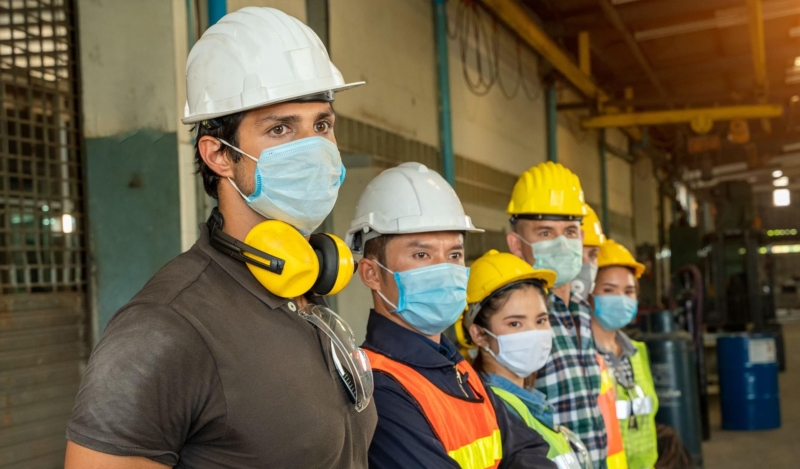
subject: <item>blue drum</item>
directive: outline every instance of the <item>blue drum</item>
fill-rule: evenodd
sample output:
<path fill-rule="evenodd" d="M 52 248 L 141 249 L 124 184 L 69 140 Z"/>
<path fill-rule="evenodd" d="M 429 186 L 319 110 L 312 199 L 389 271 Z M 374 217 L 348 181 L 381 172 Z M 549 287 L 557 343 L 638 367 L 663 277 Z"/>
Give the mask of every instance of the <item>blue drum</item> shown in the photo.
<path fill-rule="evenodd" d="M 781 421 L 776 343 L 773 334 L 732 334 L 719 337 L 717 341 L 717 353 L 719 374 L 722 428 L 726 430 L 762 430 L 780 428 Z"/>

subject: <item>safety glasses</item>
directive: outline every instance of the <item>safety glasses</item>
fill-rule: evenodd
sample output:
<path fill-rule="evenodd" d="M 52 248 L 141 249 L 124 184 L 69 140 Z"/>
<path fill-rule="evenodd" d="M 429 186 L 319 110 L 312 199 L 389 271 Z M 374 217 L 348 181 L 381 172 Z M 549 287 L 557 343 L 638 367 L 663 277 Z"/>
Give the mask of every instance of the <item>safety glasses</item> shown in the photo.
<path fill-rule="evenodd" d="M 574 451 L 570 458 L 566 458 L 562 461 L 556 462 L 557 466 L 561 469 L 563 467 L 567 468 L 578 467 L 582 467 L 585 469 L 593 469 L 593 464 L 587 448 L 577 435 L 564 426 L 557 425 L 555 429 L 565 437 L 570 444 Z M 579 455 L 580 461 L 578 461 L 578 455 Z"/>
<path fill-rule="evenodd" d="M 328 336 L 331 340 L 332 356 L 336 369 L 346 388 L 355 406 L 356 411 L 360 412 L 367 408 L 372 396 L 374 388 L 372 370 L 369 360 L 365 352 L 356 345 L 353 332 L 349 325 L 330 309 L 320 305 L 308 305 L 296 311 L 300 316 L 311 323 Z"/>

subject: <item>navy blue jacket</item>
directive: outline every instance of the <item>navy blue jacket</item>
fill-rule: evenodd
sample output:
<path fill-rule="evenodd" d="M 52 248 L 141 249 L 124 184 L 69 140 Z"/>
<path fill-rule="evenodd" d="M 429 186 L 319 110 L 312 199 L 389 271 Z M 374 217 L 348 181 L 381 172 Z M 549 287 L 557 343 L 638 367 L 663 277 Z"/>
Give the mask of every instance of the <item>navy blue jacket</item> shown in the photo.
<path fill-rule="evenodd" d="M 459 465 L 447 453 L 413 399 L 394 379 L 384 373 L 376 372 L 374 376 L 375 387 L 373 400 L 378 412 L 378 424 L 369 449 L 369 468 L 448 468 L 459 469 Z M 444 392 L 453 395 L 462 395 L 462 389 L 456 379 L 455 364 L 463 360 L 455 345 L 444 336 L 438 344 L 415 332 L 402 327 L 371 310 L 369 318 L 364 348 L 380 353 L 413 368 Z M 503 458 L 500 469 L 520 468 L 555 469 L 556 465 L 546 458 L 550 446 L 520 419 L 511 415 L 498 397 L 487 388 L 487 393 L 495 410 L 502 440 Z M 465 387 L 471 395 L 471 388 Z"/>

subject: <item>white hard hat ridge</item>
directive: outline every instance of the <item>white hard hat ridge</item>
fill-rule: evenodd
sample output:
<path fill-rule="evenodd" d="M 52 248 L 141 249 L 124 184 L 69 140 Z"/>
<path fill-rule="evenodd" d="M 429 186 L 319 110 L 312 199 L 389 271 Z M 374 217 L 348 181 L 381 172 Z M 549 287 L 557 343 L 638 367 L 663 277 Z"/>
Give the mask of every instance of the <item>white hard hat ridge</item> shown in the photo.
<path fill-rule="evenodd" d="M 226 15 L 207 30 L 190 51 L 186 66 L 187 98 L 183 123 L 188 124 L 272 104 L 289 101 L 322 93 L 341 91 L 363 84 L 363 82 L 345 83 L 341 74 L 331 61 L 321 40 L 307 25 L 277 9 L 257 7 L 247 7 Z"/>
<path fill-rule="evenodd" d="M 419 163 L 409 162 L 384 171 L 369 183 L 362 194 L 356 207 L 356 213 L 346 237 L 345 241 L 354 252 L 362 252 L 363 244 L 368 240 L 384 234 L 401 234 L 446 231 L 483 232 L 473 225 L 470 217 L 466 215 L 459 199 L 452 187 L 436 172 Z"/>

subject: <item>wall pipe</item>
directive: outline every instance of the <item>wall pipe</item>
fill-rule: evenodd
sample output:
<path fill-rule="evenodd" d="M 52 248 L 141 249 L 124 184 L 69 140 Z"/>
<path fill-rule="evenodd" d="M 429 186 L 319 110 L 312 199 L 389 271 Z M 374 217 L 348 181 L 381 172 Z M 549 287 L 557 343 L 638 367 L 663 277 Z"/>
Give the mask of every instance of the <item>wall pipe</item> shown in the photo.
<path fill-rule="evenodd" d="M 455 187 L 455 161 L 454 157 L 451 112 L 448 43 L 446 0 L 434 0 L 435 32 L 435 38 L 437 54 L 438 81 L 439 87 L 439 107 L 442 167 L 443 176 L 454 189 Z"/>
<path fill-rule="evenodd" d="M 208 23 L 209 27 L 215 24 L 227 13 L 227 0 L 208 0 Z"/>
<path fill-rule="evenodd" d="M 609 226 L 608 184 L 607 173 L 607 157 L 605 137 L 605 129 L 599 130 L 598 147 L 600 159 L 601 173 L 601 197 L 602 219 L 603 231 L 607 237 L 611 237 Z"/>
<path fill-rule="evenodd" d="M 558 114 L 557 91 L 556 84 L 552 83 L 547 88 L 546 109 L 547 129 L 547 151 L 548 161 L 558 162 L 557 135 L 557 120 Z"/>

